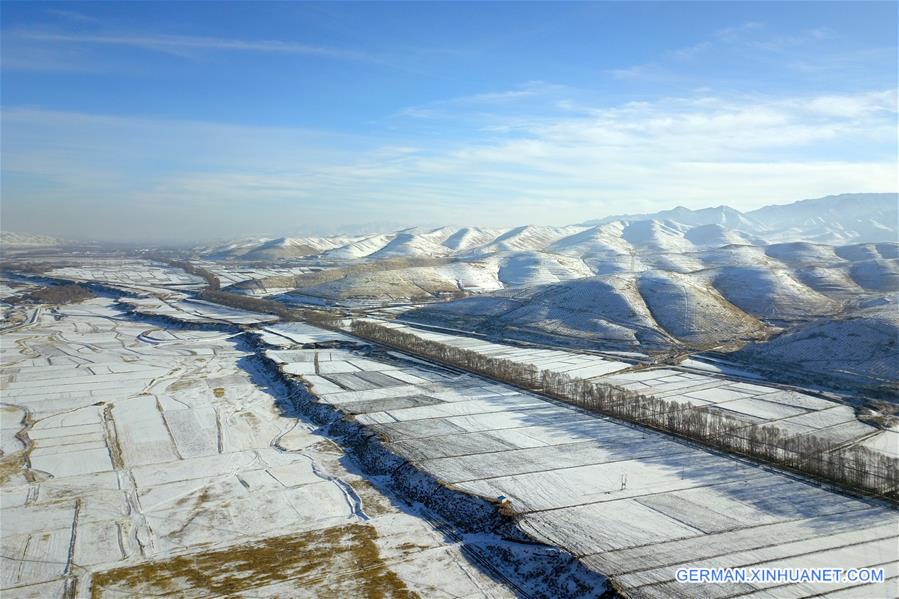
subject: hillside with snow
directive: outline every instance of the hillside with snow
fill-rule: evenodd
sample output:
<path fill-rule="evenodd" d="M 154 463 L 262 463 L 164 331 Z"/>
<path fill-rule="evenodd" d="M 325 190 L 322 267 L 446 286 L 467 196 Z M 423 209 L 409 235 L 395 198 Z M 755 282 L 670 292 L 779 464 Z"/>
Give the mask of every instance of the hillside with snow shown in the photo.
<path fill-rule="evenodd" d="M 895 385 L 899 366 L 899 309 L 894 295 L 850 311 L 841 318 L 815 320 L 787 331 L 764 343 L 751 343 L 737 353 L 734 357 L 774 370 L 789 366 L 795 374 L 811 382 L 827 377 L 856 381 L 866 386 Z"/>

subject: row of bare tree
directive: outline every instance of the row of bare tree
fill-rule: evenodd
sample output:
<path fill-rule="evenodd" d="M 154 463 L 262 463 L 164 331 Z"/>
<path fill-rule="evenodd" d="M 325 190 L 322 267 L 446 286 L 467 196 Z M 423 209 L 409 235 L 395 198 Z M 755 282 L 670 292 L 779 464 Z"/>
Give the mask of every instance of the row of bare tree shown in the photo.
<path fill-rule="evenodd" d="M 795 434 L 773 425 L 757 425 L 726 414 L 713 408 L 700 407 L 645 395 L 619 387 L 578 378 L 501 358 L 493 358 L 477 352 L 444 344 L 369 321 L 353 320 L 351 326 L 353 334 L 518 386 L 537 391 L 591 411 L 687 438 L 707 446 L 746 456 L 832 482 L 844 487 L 899 500 L 899 460 L 858 445 L 848 445 L 809 434 Z"/>
<path fill-rule="evenodd" d="M 28 291 L 18 296 L 13 296 L 4 300 L 10 303 L 32 303 L 55 304 L 59 305 L 73 303 L 77 303 L 95 297 L 95 294 L 87 287 L 77 284 L 63 284 L 59 285 L 51 285 Z"/>

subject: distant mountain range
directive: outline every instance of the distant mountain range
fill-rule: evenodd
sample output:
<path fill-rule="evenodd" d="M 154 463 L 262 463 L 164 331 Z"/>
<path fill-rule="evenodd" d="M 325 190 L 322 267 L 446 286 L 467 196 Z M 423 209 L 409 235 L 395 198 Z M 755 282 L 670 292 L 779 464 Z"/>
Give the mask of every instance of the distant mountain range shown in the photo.
<path fill-rule="evenodd" d="M 320 237 L 294 237 L 244 240 L 201 250 L 208 258 L 268 261 L 313 256 L 334 259 L 469 256 L 487 255 L 498 252 L 537 251 L 579 256 L 586 260 L 662 252 L 680 253 L 734 244 L 763 246 L 768 244 L 797 241 L 831 245 L 897 241 L 899 193 L 846 194 L 765 207 L 744 213 L 726 206 L 696 210 L 680 207 L 651 214 L 618 215 L 564 227 L 533 225 L 504 229 L 472 227 L 411 228 L 371 235 Z"/>
<path fill-rule="evenodd" d="M 617 221 L 643 221 L 647 220 L 670 221 L 692 226 L 715 225 L 761 236 L 770 242 L 789 241 L 802 241 L 831 244 L 839 244 L 863 242 L 869 243 L 897 241 L 897 221 L 899 217 L 899 193 L 866 193 L 862 194 L 844 194 L 805 200 L 783 205 L 771 205 L 744 213 L 724 205 L 712 208 L 693 210 L 680 206 L 673 209 L 650 214 L 619 215 L 582 223 L 589 226 Z"/>

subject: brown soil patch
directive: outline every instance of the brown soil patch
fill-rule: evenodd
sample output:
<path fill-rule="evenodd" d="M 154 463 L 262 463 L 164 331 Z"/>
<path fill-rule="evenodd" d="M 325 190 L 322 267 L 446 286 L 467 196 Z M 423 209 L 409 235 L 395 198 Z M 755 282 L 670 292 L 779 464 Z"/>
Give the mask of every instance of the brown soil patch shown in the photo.
<path fill-rule="evenodd" d="M 385 514 L 395 512 L 396 508 L 392 506 L 390 500 L 375 488 L 369 481 L 362 479 L 348 481 L 361 500 L 365 513 L 370 517 L 374 517 Z"/>
<path fill-rule="evenodd" d="M 344 455 L 344 451 L 332 441 L 326 439 L 316 443 L 313 447 L 317 453 L 335 455 L 340 456 Z"/>
<path fill-rule="evenodd" d="M 375 540 L 377 533 L 373 527 L 358 523 L 328 529 L 266 539 L 259 542 L 109 570 L 94 574 L 91 583 L 91 598 L 96 599 L 105 596 L 149 596 L 175 593 L 181 597 L 253 595 L 252 589 L 283 583 L 284 595 L 289 596 L 291 587 L 307 595 L 341 598 L 346 597 L 401 598 L 417 596 L 381 560 Z"/>
<path fill-rule="evenodd" d="M 166 391 L 170 392 L 174 392 L 188 389 L 198 384 L 197 381 L 191 379 L 187 377 L 182 377 L 167 386 Z"/>
<path fill-rule="evenodd" d="M 251 431 L 258 432 L 260 429 L 261 422 L 258 416 L 253 411 L 247 411 L 234 412 L 234 417 L 243 421 Z"/>
<path fill-rule="evenodd" d="M 27 434 L 34 423 L 31 412 L 17 406 L 3 406 L 6 413 L 20 415 L 20 423 L 23 427 L 14 435 L 24 448 L 4 456 L 0 451 L 0 485 L 6 484 L 14 475 L 22 473 L 28 482 L 35 482 L 35 477 L 30 468 L 30 454 L 34 446 L 33 442 Z"/>
<path fill-rule="evenodd" d="M 217 387 L 213 389 L 213 393 L 216 398 L 220 398 L 224 397 L 225 393 L 225 389 L 222 387 Z"/>
<path fill-rule="evenodd" d="M 14 475 L 23 471 L 26 467 L 26 456 L 24 451 L 19 451 L 0 458 L 0 485 L 6 484 Z"/>

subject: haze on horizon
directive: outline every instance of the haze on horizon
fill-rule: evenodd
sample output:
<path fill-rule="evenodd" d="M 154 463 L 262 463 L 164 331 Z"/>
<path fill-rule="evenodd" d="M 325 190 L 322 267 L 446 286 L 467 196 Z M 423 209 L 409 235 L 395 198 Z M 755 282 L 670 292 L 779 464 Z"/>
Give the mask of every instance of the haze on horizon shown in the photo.
<path fill-rule="evenodd" d="M 893 2 L 476 4 L 286 3 L 73 3 L 2 2 L 2 228 L 66 237 L 121 241 L 199 241 L 251 234 L 334 233 L 355 226 L 570 224 L 615 214 L 726 205 L 742 210 L 843 192 L 897 191 L 897 13 Z"/>

